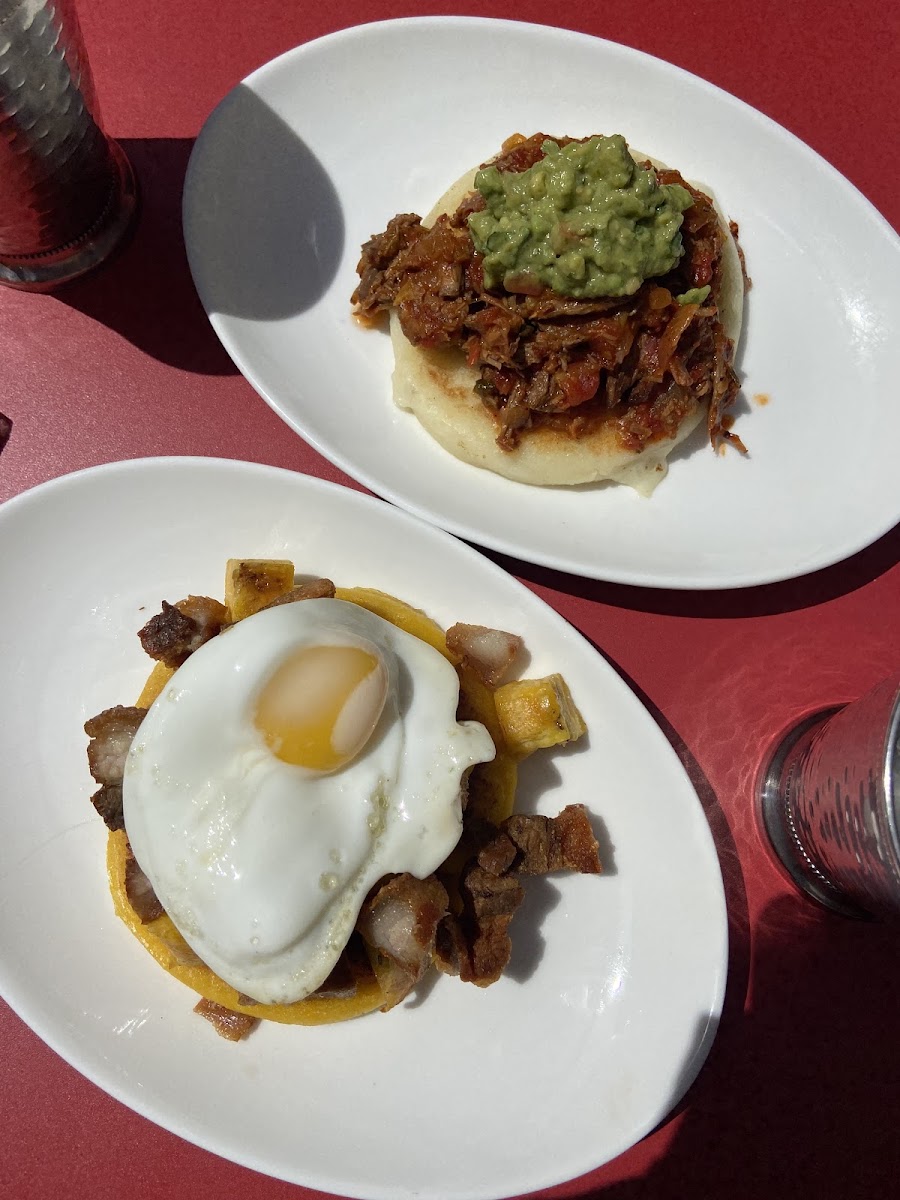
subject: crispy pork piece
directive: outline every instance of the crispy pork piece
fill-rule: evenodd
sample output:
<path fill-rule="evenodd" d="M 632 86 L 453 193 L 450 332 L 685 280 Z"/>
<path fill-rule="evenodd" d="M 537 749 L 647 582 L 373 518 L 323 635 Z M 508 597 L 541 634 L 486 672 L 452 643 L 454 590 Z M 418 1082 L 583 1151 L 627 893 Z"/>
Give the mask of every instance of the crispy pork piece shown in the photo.
<path fill-rule="evenodd" d="M 356 927 L 369 950 L 373 970 L 387 997 L 381 1011 L 387 1011 L 402 1000 L 418 982 L 432 962 L 438 923 L 447 911 L 448 893 L 434 875 L 420 881 L 409 873 L 393 876 L 381 883 L 364 903 Z"/>
<path fill-rule="evenodd" d="M 297 602 L 310 599 L 333 598 L 336 590 L 333 582 L 325 578 L 317 578 L 292 587 L 291 589 L 265 605 L 266 608 Z"/>
<path fill-rule="evenodd" d="M 461 883 L 463 910 L 460 920 L 461 928 L 466 937 L 467 955 L 460 963 L 459 975 L 463 982 L 471 982 L 481 987 L 488 986 L 499 979 L 511 956 L 511 942 L 508 931 L 510 922 L 524 899 L 525 891 L 513 873 L 494 875 L 476 863 L 468 868 Z"/>
<path fill-rule="evenodd" d="M 150 881 L 136 860 L 129 844 L 126 848 L 125 869 L 125 890 L 129 902 L 142 923 L 148 923 L 162 916 L 165 910 L 157 897 Z"/>
<path fill-rule="evenodd" d="M 124 828 L 122 809 L 122 783 L 127 755 L 137 730 L 146 714 L 146 710 L 138 707 L 114 706 L 89 719 L 83 727 L 90 740 L 87 751 L 89 767 L 92 777 L 103 786 L 91 796 L 91 802 L 110 831 Z"/>
<path fill-rule="evenodd" d="M 85 723 L 84 730 L 91 740 L 88 746 L 88 762 L 92 777 L 99 783 L 105 785 L 120 785 L 123 778 L 126 758 L 134 737 L 146 713 L 144 709 L 119 705 L 105 710 Z"/>
<path fill-rule="evenodd" d="M 516 853 L 513 869 L 520 875 L 540 875 L 563 870 L 592 874 L 601 873 L 597 842 L 590 825 L 587 811 L 583 805 L 575 804 L 565 807 L 556 817 L 548 817 L 537 814 L 514 814 L 503 823 L 501 838 L 506 838 L 514 845 Z M 479 863 L 487 865 L 483 857 L 491 853 L 489 846 L 479 856 Z"/>
<path fill-rule="evenodd" d="M 105 784 L 91 796 L 91 803 L 110 831 L 124 829 L 122 784 Z"/>
<path fill-rule="evenodd" d="M 180 667 L 193 652 L 219 633 L 228 620 L 228 613 L 224 605 L 209 597 L 190 596 L 174 605 L 163 600 L 161 612 L 150 619 L 138 633 L 144 651 L 151 657 L 172 668 Z"/>
<path fill-rule="evenodd" d="M 440 970 L 485 988 L 500 978 L 512 954 L 508 927 L 525 894 L 518 877 L 567 870 L 595 874 L 601 871 L 597 845 L 584 805 L 569 805 L 557 817 L 515 814 L 490 833 L 482 832 L 484 841 L 476 856 L 462 872 L 458 886 L 463 908 L 459 914 L 448 913 L 438 926 L 434 960 Z"/>
<path fill-rule="evenodd" d="M 218 634 L 228 622 L 228 616 L 226 608 L 222 603 L 210 597 L 189 595 L 186 599 L 177 602 L 176 607 L 183 615 L 194 621 L 199 627 L 200 645 Z"/>
<path fill-rule="evenodd" d="M 523 639 L 517 635 L 482 626 L 457 623 L 448 630 L 446 636 L 448 650 L 461 658 L 487 687 L 494 688 L 499 685 L 523 647 Z"/>
<path fill-rule="evenodd" d="M 146 715 L 146 709 L 127 707 L 123 704 L 115 704 L 115 707 L 106 709 L 84 722 L 84 731 L 91 740 L 88 746 L 88 765 L 91 774 L 99 784 L 120 784 L 125 773 L 125 759 L 140 725 Z"/>
<path fill-rule="evenodd" d="M 354 932 L 330 974 L 313 994 L 316 999 L 331 998 L 348 998 L 356 994 L 362 981 L 371 981 L 373 973 L 366 950 L 359 935 Z"/>
<path fill-rule="evenodd" d="M 218 1034 L 227 1040 L 236 1042 L 245 1038 L 259 1022 L 259 1018 L 230 1010 L 212 1001 L 205 999 L 201 999 L 193 1010 L 210 1022 Z"/>

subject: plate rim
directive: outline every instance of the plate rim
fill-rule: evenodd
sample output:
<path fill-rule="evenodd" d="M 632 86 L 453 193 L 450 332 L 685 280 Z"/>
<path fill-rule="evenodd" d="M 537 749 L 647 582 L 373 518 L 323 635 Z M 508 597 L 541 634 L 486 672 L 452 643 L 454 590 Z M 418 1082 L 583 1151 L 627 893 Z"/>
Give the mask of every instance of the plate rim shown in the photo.
<path fill-rule="evenodd" d="M 712 576 L 697 570 L 639 569 L 530 546 L 505 534 L 479 528 L 416 497 L 415 491 L 396 487 L 387 476 L 374 474 L 347 458 L 339 446 L 323 439 L 266 387 L 229 332 L 227 316 L 210 312 L 199 281 L 189 231 L 198 165 L 212 136 L 222 107 L 235 92 L 232 87 L 206 118 L 193 147 L 186 172 L 182 208 L 183 229 L 190 267 L 200 299 L 219 340 L 246 380 L 289 428 L 350 477 L 388 501 L 454 535 L 523 562 L 598 581 L 656 589 L 714 591 L 741 589 L 792 580 L 839 563 L 870 546 L 900 523 L 900 499 L 878 519 L 867 521 L 832 550 L 811 544 L 798 567 L 796 554 L 785 551 L 781 563 L 772 568 L 761 554 L 755 567 Z M 515 19 L 443 14 L 400 17 L 345 27 L 294 46 L 255 68 L 235 86 L 251 88 L 308 55 L 369 36 L 417 28 L 440 30 L 475 28 L 516 31 L 528 37 L 548 37 L 597 46 L 601 51 L 646 64 L 689 82 L 737 109 L 772 135 L 785 140 L 794 153 L 801 153 L 828 175 L 884 236 L 900 251 L 900 237 L 869 199 L 822 155 L 777 121 L 723 88 L 678 65 L 634 47 L 577 30 Z"/>
<path fill-rule="evenodd" d="M 653 1112 L 627 1136 L 626 1144 L 583 1170 L 592 1171 L 630 1148 L 667 1117 L 690 1086 L 707 1057 L 723 1007 L 728 972 L 729 952 L 728 914 L 722 872 L 715 840 L 697 790 L 663 729 L 631 687 L 581 632 L 532 590 L 501 567 L 449 533 L 377 497 L 317 477 L 261 463 L 207 456 L 159 456 L 116 461 L 85 468 L 42 483 L 0 504 L 0 543 L 23 510 L 55 503 L 73 487 L 103 488 L 105 479 L 122 479 L 138 473 L 152 476 L 171 468 L 243 475 L 246 479 L 278 479 L 301 491 L 332 495 L 399 525 L 417 526 L 431 542 L 450 544 L 480 571 L 485 570 L 542 612 L 543 618 L 564 635 L 578 655 L 586 651 L 609 676 L 611 688 L 629 697 L 635 713 L 641 712 L 643 734 L 653 739 L 666 761 L 666 770 L 675 772 L 693 797 L 694 835 L 700 837 L 702 858 L 708 862 L 706 892 L 716 911 L 714 920 L 716 942 L 709 957 L 716 959 L 716 970 L 705 983 L 712 1031 L 695 1045 L 693 1057 L 681 1065 L 679 1078 L 668 1080 L 669 1092 L 656 1102 Z M 127 1081 L 82 1057 L 77 1037 L 68 1041 L 39 1015 L 36 1024 L 26 1002 L 20 1005 L 14 975 L 7 970 L 0 955 L 0 978 L 6 1003 L 40 1039 L 94 1085 L 155 1124 L 219 1156 L 275 1178 L 287 1178 L 244 1147 L 231 1145 L 226 1152 L 213 1133 L 197 1127 L 186 1129 L 178 1114 L 159 1110 L 155 1101 L 143 1101 L 140 1090 L 128 1087 Z M 402 1188 L 376 1187 L 346 1193 L 381 1200 L 414 1194 Z M 516 1194 L 496 1190 L 457 1190 L 446 1188 L 447 1196 L 485 1198 Z M 576 1176 L 554 1174 L 549 1163 L 536 1187 L 553 1186 Z M 294 1178 L 289 1181 L 313 1188 L 334 1188 L 335 1179 Z"/>

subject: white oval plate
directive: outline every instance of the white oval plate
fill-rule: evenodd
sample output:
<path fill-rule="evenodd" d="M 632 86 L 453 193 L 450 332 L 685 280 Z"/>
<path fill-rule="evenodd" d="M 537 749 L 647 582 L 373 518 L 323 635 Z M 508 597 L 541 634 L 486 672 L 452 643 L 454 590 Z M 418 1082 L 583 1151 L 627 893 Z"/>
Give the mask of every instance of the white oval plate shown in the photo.
<path fill-rule="evenodd" d="M 281 417 L 333 462 L 380 495 L 467 539 L 526 560 L 598 579 L 672 588 L 721 588 L 757 584 L 799 575 L 840 560 L 873 541 L 900 520 L 900 475 L 895 466 L 900 410 L 891 400 L 900 370 L 900 240 L 867 201 L 825 161 L 774 122 L 710 84 L 639 52 L 573 32 L 499 21 L 446 17 L 395 21 L 353 28 L 301 46 L 256 71 L 223 100 L 202 128 L 190 162 L 184 196 L 184 227 L 191 270 L 211 323 L 240 370 Z M 751 453 L 715 456 L 699 432 L 677 453 L 668 477 L 649 501 L 624 487 L 533 488 L 458 462 L 439 447 L 390 398 L 392 358 L 387 337 L 354 325 L 349 309 L 361 243 L 399 211 L 425 212 L 462 171 L 495 153 L 508 134 L 537 131 L 575 135 L 620 131 L 637 146 L 711 186 L 739 227 L 753 283 L 738 360 L 744 394 L 737 426 Z M 758 393 L 772 398 L 764 408 L 752 402 Z"/>
<path fill-rule="evenodd" d="M 41 1037 L 89 1078 L 140 1113 L 207 1149 L 280 1178 L 356 1198 L 493 1197 L 526 1191 L 579 1175 L 625 1150 L 664 1117 L 694 1077 L 710 1045 L 722 1003 L 727 954 L 726 913 L 716 851 L 696 794 L 664 735 L 615 672 L 576 631 L 525 588 L 467 546 L 378 500 L 291 472 L 210 459 L 150 459 L 103 467 L 49 483 L 0 507 L 0 660 L 4 665 L 0 736 L 6 802 L 0 810 L 0 992 Z M 424 608 L 440 622 L 483 622 L 522 632 L 532 656 L 528 674 L 563 672 L 590 728 L 589 742 L 522 768 L 526 805 L 554 813 L 567 802 L 584 800 L 604 824 L 612 847 L 612 870 L 604 876 L 536 879 L 512 929 L 516 950 L 509 975 L 486 991 L 442 977 L 430 991 L 388 1013 L 317 1029 L 263 1024 L 240 1046 L 224 1042 L 191 1010 L 196 997 L 158 968 L 113 915 L 104 872 L 105 829 L 91 808 L 82 724 L 89 715 L 137 696 L 148 666 L 134 633 L 161 603 L 192 593 L 220 595 L 228 556 L 292 557 L 299 570 L 390 591 Z"/>

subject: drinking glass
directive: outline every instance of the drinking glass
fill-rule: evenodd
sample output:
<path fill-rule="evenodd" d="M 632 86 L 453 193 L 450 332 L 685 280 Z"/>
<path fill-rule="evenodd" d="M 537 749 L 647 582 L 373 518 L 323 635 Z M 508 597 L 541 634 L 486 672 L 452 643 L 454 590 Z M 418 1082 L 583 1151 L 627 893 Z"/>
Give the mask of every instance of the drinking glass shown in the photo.
<path fill-rule="evenodd" d="M 900 920 L 900 748 L 900 674 L 884 680 L 863 697 L 847 705 L 817 712 L 792 728 L 769 755 L 760 778 L 758 801 L 763 828 L 779 861 L 797 886 L 821 903 L 848 916 Z"/>
<path fill-rule="evenodd" d="M 123 152 L 102 130 L 90 69 L 72 0 L 0 0 L 0 283 L 27 290 L 48 290 L 102 263 L 120 241 L 136 215 L 137 195 L 133 172 Z"/>

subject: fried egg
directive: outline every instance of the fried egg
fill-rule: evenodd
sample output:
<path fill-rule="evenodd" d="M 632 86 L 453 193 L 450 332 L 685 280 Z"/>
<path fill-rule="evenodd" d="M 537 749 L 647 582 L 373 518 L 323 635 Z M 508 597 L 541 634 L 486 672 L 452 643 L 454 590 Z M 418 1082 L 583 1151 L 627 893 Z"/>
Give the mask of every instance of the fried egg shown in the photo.
<path fill-rule="evenodd" d="M 197 650 L 171 679 L 142 722 L 127 758 L 123 794 L 125 828 L 135 856 L 176 927 L 204 962 L 239 991 L 263 1003 L 290 1003 L 311 994 L 328 976 L 350 936 L 366 894 L 385 874 L 407 872 L 424 879 L 447 858 L 462 834 L 461 781 L 468 767 L 494 758 L 494 742 L 481 723 L 456 721 L 459 681 L 452 665 L 434 648 L 352 603 L 318 598 L 270 608 L 237 623 Z"/>

